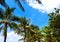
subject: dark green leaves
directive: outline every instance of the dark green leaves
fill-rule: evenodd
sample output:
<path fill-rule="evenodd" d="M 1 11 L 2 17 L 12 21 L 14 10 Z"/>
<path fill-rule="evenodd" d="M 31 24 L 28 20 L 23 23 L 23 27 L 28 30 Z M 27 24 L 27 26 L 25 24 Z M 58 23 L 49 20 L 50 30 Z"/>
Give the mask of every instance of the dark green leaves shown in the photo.
<path fill-rule="evenodd" d="M 15 30 L 20 27 L 17 26 L 19 25 L 13 22 L 12 22 L 10 23 L 9 24 L 11 30 Z"/>
<path fill-rule="evenodd" d="M 5 13 L 6 15 L 10 15 L 13 11 L 14 13 L 15 8 L 11 8 L 7 7 Z"/>
<path fill-rule="evenodd" d="M 1 7 L 0 9 L 0 19 L 3 19 L 4 18 L 3 13 L 4 15 L 4 11 Z"/>
<path fill-rule="evenodd" d="M 20 18 L 14 15 L 15 16 L 12 16 L 10 20 L 15 21 L 16 21 L 20 22 Z"/>
<path fill-rule="evenodd" d="M 40 5 L 42 3 L 41 0 L 36 0 Z"/>
<path fill-rule="evenodd" d="M 9 7 L 5 1 L 6 0 L 0 0 L 0 4 L 5 7 L 7 7 L 5 8 Z"/>

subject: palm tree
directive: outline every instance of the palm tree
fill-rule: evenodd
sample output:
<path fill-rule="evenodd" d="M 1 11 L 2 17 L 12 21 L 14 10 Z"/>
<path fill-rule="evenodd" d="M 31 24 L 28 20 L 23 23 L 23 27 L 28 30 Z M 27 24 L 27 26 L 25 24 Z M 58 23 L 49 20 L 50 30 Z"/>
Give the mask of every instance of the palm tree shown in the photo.
<path fill-rule="evenodd" d="M 27 29 L 26 26 L 29 25 L 29 20 L 30 22 L 29 18 L 27 21 L 25 17 L 21 17 L 20 20 L 20 25 L 19 23 L 20 28 L 23 27 L 22 30 L 23 28 L 24 36 L 24 42 L 27 42 L 26 39 L 27 41 L 26 37 L 27 33 Z M 20 31 L 20 30 L 19 29 L 19 31 Z"/>
<path fill-rule="evenodd" d="M 17 30 L 18 34 L 20 33 L 21 34 L 21 32 L 23 32 L 24 33 L 24 42 L 36 42 L 36 41 L 40 41 L 40 33 L 38 32 L 39 31 L 39 27 L 34 25 L 31 25 L 29 24 L 30 19 L 27 20 L 25 17 L 20 18 L 20 23 L 19 26 L 21 27 Z M 19 30 L 20 29 L 22 28 L 22 31 L 21 30 Z M 38 39 L 36 39 L 36 36 Z M 23 27 L 23 28 L 22 27 Z M 18 30 L 19 30 L 19 31 Z"/>
<path fill-rule="evenodd" d="M 19 27 L 18 26 L 16 22 L 14 21 L 19 21 L 20 18 L 14 15 L 13 14 L 13 10 L 14 12 L 15 8 L 9 8 L 9 6 L 6 10 L 6 12 L 5 10 L 3 14 L 1 10 L 0 13 L 0 20 L 1 18 L 0 23 L 0 27 L 3 23 L 4 25 L 3 24 L 4 28 L 2 26 L 0 29 L 1 30 L 5 31 L 3 32 L 4 38 L 4 42 L 6 42 L 7 34 L 7 30 L 9 26 L 11 28 L 9 29 L 17 30 L 15 29 Z"/>
<path fill-rule="evenodd" d="M 31 27 L 30 32 L 31 37 L 30 38 L 30 42 L 36 42 L 36 41 L 40 42 L 41 34 L 38 26 L 31 24 L 30 27 Z"/>
<path fill-rule="evenodd" d="M 30 19 L 27 20 L 25 17 L 22 17 L 20 18 L 20 24 L 19 24 L 20 28 L 17 30 L 18 35 L 20 33 L 21 34 L 21 32 L 23 32 L 24 33 L 24 42 L 30 42 L 31 40 L 30 40 L 30 37 L 33 32 L 34 34 L 37 33 L 34 31 L 34 29 L 33 29 L 34 27 L 32 28 L 32 26 L 30 26 L 29 22 L 30 22 Z M 22 28 L 22 31 L 21 31 Z M 36 27 L 36 26 L 35 26 Z M 36 29 L 35 29 L 36 30 Z"/>

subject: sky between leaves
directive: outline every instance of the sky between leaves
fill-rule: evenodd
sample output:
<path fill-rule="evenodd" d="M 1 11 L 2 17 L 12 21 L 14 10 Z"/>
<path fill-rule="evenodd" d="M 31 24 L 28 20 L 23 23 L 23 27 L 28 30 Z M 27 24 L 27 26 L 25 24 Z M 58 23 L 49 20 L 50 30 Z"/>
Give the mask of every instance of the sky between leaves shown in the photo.
<path fill-rule="evenodd" d="M 47 25 L 48 24 L 49 16 L 48 18 L 48 13 L 52 12 L 54 9 L 55 8 L 59 8 L 60 6 L 60 0 L 41 0 L 42 4 L 37 4 L 39 3 L 34 0 L 28 0 L 30 1 L 26 0 L 24 4 L 24 2 L 22 2 L 22 0 L 21 1 L 22 4 L 25 10 L 25 12 L 22 12 L 21 10 L 15 2 L 14 0 L 13 1 L 11 0 L 6 0 L 6 3 L 11 7 L 16 7 L 16 10 L 14 11 L 14 15 L 21 17 L 22 16 L 26 16 L 27 19 L 31 18 L 29 19 L 31 19 L 31 23 L 36 25 L 40 27 L 40 28 Z M 14 33 L 14 31 L 10 32 L 8 32 L 7 41 L 8 42 L 18 42 L 18 39 L 21 38 L 22 38 L 22 36 L 18 37 L 18 35 Z M 0 33 L 0 42 L 3 42 L 3 37 Z M 4 7 L 0 5 L 0 8 L 4 8 L 5 9 Z M 24 41 L 19 41 L 22 42 Z M 2 33 L 2 32 L 1 31 L 1 33 Z"/>

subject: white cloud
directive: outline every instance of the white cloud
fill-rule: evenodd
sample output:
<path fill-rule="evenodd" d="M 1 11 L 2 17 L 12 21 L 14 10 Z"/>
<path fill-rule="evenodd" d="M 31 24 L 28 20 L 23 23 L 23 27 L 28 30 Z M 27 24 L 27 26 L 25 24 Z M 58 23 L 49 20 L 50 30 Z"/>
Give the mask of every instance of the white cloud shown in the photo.
<path fill-rule="evenodd" d="M 18 42 L 19 38 L 20 39 L 24 37 L 22 36 L 19 35 L 19 36 L 12 31 L 13 32 L 8 32 L 7 35 L 8 33 L 7 38 L 7 42 Z M 3 42 L 4 38 L 0 33 L 0 42 Z M 21 41 L 19 42 L 24 42 L 22 41 Z"/>
<path fill-rule="evenodd" d="M 40 11 L 50 13 L 48 12 L 52 12 L 54 9 L 55 8 L 59 8 L 60 6 L 60 0 L 41 0 L 42 4 L 37 4 L 39 3 L 34 0 L 27 0 L 27 1 L 31 7 L 32 7 Z"/>

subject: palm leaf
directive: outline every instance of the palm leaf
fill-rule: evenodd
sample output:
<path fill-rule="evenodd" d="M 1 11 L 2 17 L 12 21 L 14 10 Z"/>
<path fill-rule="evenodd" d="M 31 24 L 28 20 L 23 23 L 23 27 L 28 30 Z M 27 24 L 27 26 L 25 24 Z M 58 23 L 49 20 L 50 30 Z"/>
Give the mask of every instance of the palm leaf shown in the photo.
<path fill-rule="evenodd" d="M 41 4 L 43 3 L 39 0 L 35 0 L 40 4 Z"/>
<path fill-rule="evenodd" d="M 0 29 L 0 33 L 2 29 L 2 28 L 1 26 Z"/>
<path fill-rule="evenodd" d="M 15 0 L 15 3 L 16 1 L 23 12 L 25 11 L 20 1 L 19 0 Z"/>
<path fill-rule="evenodd" d="M 4 18 L 3 14 L 0 14 L 0 19 L 3 19 Z"/>
<path fill-rule="evenodd" d="M 25 17 L 21 17 L 20 20 L 20 22 L 22 25 L 26 25 L 27 23 L 27 21 Z"/>
<path fill-rule="evenodd" d="M 1 20 L 0 23 L 5 23 L 9 21 L 6 20 Z"/>
<path fill-rule="evenodd" d="M 11 8 L 7 7 L 5 13 L 7 15 L 12 14 L 10 13 L 14 12 L 15 8 Z"/>
<path fill-rule="evenodd" d="M 24 40 L 24 38 L 20 38 L 22 39 L 19 39 L 19 41 Z"/>
<path fill-rule="evenodd" d="M 3 19 L 5 17 L 3 15 L 4 11 L 1 7 L 0 10 L 0 18 Z"/>
<path fill-rule="evenodd" d="M 9 25 L 11 30 L 15 30 L 20 27 L 17 26 L 19 25 L 13 22 L 10 22 Z"/>
<path fill-rule="evenodd" d="M 18 21 L 19 23 L 20 19 L 20 18 L 14 15 L 15 16 L 12 16 L 10 20 L 13 21 Z"/>
<path fill-rule="evenodd" d="M 5 12 L 4 15 L 5 13 L 4 17 L 5 19 L 9 19 L 12 15 L 12 12 L 14 12 L 15 8 L 11 8 L 7 7 Z"/>
<path fill-rule="evenodd" d="M 0 4 L 5 7 L 7 7 L 5 8 L 9 7 L 5 1 L 6 0 L 0 0 Z"/>

